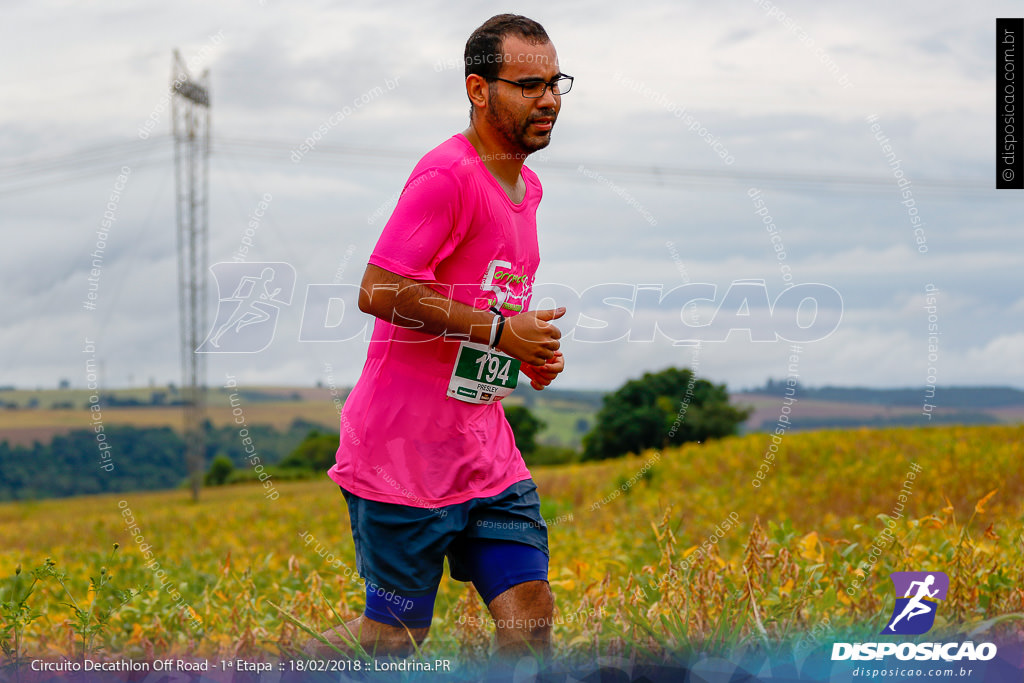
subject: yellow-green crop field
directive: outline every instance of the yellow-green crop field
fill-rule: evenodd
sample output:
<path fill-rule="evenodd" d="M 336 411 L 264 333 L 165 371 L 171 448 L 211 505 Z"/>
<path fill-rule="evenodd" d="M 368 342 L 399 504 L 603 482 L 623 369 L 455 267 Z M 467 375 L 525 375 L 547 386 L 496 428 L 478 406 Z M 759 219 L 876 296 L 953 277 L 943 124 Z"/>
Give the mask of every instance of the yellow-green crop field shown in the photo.
<path fill-rule="evenodd" d="M 567 658 L 637 655 L 653 659 L 787 641 L 808 645 L 852 633 L 878 633 L 893 610 L 892 571 L 928 570 L 948 573 L 951 591 L 939 608 L 934 633 L 979 633 L 1020 639 L 1024 601 L 1024 426 L 832 431 L 788 434 L 772 453 L 768 435 L 753 435 L 591 464 L 534 469 L 551 541 L 550 581 L 556 597 L 555 653 Z M 308 637 L 299 624 L 319 632 L 362 611 L 363 588 L 354 575 L 354 555 L 342 495 L 326 477 L 320 482 L 278 483 L 279 499 L 267 499 L 261 486 L 240 486 L 204 491 L 201 503 L 191 504 L 185 492 L 143 493 L 0 505 L 0 602 L 5 602 L 6 664 L 14 657 L 138 657 L 195 656 L 257 659 L 284 656 Z M 421 653 L 465 661 L 487 658 L 493 627 L 471 586 L 446 578 L 440 588 L 432 630 Z M 35 571 L 45 576 L 24 601 Z M 130 534 L 125 514 L 130 514 L 139 535 Z"/>

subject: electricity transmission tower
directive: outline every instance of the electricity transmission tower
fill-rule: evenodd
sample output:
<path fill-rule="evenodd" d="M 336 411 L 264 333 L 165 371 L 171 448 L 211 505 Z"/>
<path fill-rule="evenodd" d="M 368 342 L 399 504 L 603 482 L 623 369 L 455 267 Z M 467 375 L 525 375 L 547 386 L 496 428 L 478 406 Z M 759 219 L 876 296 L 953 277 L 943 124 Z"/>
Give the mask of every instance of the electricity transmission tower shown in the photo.
<path fill-rule="evenodd" d="M 205 70 L 198 80 L 192 80 L 179 52 L 174 50 L 171 90 L 176 186 L 176 208 L 181 362 L 182 366 L 182 398 L 184 403 L 186 459 L 193 499 L 198 500 L 205 463 L 205 354 L 195 353 L 207 329 L 206 301 L 207 297 L 208 235 L 208 166 L 210 146 L 210 119 L 209 72 Z"/>

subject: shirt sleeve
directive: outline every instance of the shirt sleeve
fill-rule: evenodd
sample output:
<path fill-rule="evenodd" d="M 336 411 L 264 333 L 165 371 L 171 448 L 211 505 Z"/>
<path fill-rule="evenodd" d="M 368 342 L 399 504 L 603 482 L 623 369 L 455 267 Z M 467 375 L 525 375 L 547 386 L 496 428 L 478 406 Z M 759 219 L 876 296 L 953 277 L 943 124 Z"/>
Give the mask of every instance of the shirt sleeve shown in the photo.
<path fill-rule="evenodd" d="M 416 280 L 435 280 L 435 267 L 451 250 L 458 206 L 459 186 L 453 174 L 448 169 L 430 168 L 410 178 L 369 259 L 369 263 L 404 277 Z"/>

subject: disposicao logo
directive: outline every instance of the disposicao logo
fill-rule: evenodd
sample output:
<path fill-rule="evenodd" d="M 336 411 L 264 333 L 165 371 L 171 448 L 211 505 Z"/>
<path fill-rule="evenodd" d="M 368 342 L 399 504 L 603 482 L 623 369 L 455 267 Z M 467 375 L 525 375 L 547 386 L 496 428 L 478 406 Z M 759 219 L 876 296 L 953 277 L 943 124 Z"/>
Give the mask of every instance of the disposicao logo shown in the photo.
<path fill-rule="evenodd" d="M 894 572 L 890 575 L 895 591 L 896 599 L 892 614 L 880 635 L 921 635 L 933 628 L 938 602 L 946 598 L 949 587 L 949 578 L 945 573 L 936 571 L 930 572 Z M 833 645 L 832 660 L 879 660 L 891 655 L 900 660 L 986 661 L 995 657 L 998 648 L 992 643 L 975 643 L 968 641 L 963 643 L 953 642 L 942 643 L 934 642 L 893 642 L 837 643 Z"/>
<path fill-rule="evenodd" d="M 219 262 L 210 267 L 219 291 L 218 309 L 213 325 L 206 338 L 196 350 L 197 353 L 255 353 L 267 348 L 273 339 L 281 307 L 290 305 L 295 286 L 296 272 L 290 264 L 282 262 Z"/>
<path fill-rule="evenodd" d="M 938 601 L 946 598 L 949 586 L 949 578 L 944 572 L 894 572 L 890 576 L 895 588 L 896 598 L 892 616 L 881 634 L 919 635 L 930 630 L 934 624 Z"/>

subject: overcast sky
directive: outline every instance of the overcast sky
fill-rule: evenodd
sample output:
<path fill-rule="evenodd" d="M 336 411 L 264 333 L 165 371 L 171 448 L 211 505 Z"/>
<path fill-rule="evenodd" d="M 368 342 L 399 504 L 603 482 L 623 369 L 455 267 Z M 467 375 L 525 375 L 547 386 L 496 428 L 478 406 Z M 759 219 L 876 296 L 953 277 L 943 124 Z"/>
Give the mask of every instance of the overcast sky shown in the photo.
<path fill-rule="evenodd" d="M 825 4 L 806 1 L 522 3 L 510 8 L 471 2 L 298 3 L 252 2 L 107 3 L 6 2 L 0 36 L 0 228 L 4 237 L 0 385 L 55 387 L 61 378 L 83 387 L 85 340 L 93 341 L 107 387 L 180 382 L 173 162 L 166 97 L 175 47 L 197 73 L 210 69 L 214 150 L 210 162 L 210 263 L 230 261 L 265 196 L 246 261 L 288 263 L 296 272 L 291 302 L 277 304 L 276 330 L 266 350 L 209 355 L 208 381 L 301 385 L 355 382 L 366 354 L 363 341 L 312 342 L 299 340 L 310 285 L 357 284 L 396 195 L 421 155 L 467 125 L 468 110 L 460 61 L 467 36 L 485 19 L 503 8 L 540 20 L 556 45 L 562 71 L 575 76 L 548 148 L 529 162 L 545 186 L 538 218 L 542 263 L 537 278 L 558 305 L 567 305 L 564 388 L 613 388 L 630 377 L 676 364 L 736 390 L 787 375 L 793 334 L 805 334 L 796 370 L 802 383 L 813 386 L 1024 385 L 1022 194 L 994 188 L 994 18 L 1020 14 L 1020 4 L 938 2 Z M 652 297 L 688 283 L 714 285 L 714 294 L 683 313 L 684 296 Z M 100 275 L 89 282 L 105 207 L 118 191 L 116 216 L 104 242 Z M 336 304 L 326 324 L 351 323 L 359 313 Z M 688 339 L 703 339 L 699 349 L 650 332 L 655 324 Z M 324 123 L 328 130 L 308 153 L 291 154 Z M 787 289 L 802 284 L 807 299 L 797 313 Z M 211 279 L 210 318 L 217 316 L 218 290 Z M 83 307 L 92 286 L 95 310 Z M 103 158 L 86 164 L 88 149 Z"/>

